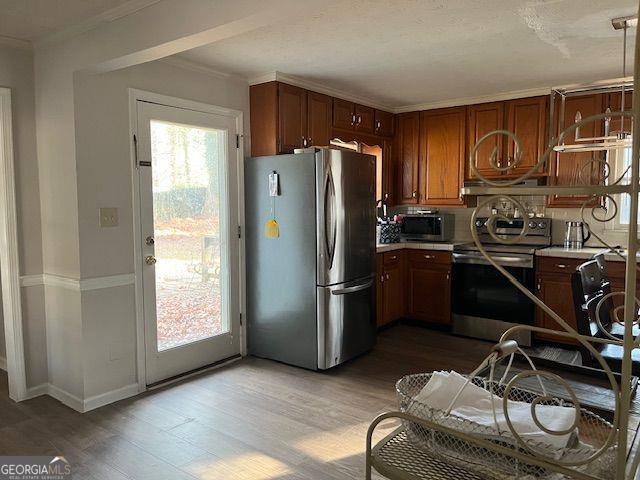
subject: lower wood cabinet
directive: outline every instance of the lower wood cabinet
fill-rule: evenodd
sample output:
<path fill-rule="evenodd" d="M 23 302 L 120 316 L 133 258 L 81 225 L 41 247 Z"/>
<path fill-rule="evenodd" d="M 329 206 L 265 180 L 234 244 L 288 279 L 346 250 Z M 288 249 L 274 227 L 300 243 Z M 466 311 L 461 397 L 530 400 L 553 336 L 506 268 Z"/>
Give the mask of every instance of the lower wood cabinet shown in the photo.
<path fill-rule="evenodd" d="M 579 265 L 589 260 L 587 259 L 564 258 L 554 257 L 538 257 L 537 262 L 537 272 L 536 295 L 544 302 L 573 328 L 577 329 L 572 293 L 571 275 Z M 625 262 L 607 261 L 607 273 L 611 282 L 612 291 L 624 291 L 625 283 Z M 564 330 L 553 318 L 538 308 L 536 315 L 536 326 L 554 330 Z M 560 343 L 577 344 L 577 342 L 557 336 L 540 333 L 536 333 L 535 338 L 542 340 L 547 340 Z M 616 296 L 612 299 L 615 305 L 622 305 L 623 296 Z"/>
<path fill-rule="evenodd" d="M 399 250 L 376 255 L 377 278 L 377 324 L 383 325 L 403 317 L 438 324 L 449 324 L 451 320 L 450 294 L 451 282 L 451 256 L 449 252 L 422 250 Z"/>
<path fill-rule="evenodd" d="M 407 265 L 406 281 L 407 301 L 406 317 L 413 319 L 442 324 L 451 324 L 451 257 L 448 252 L 417 250 L 408 250 L 406 259 Z"/>
<path fill-rule="evenodd" d="M 383 325 L 403 317 L 405 309 L 404 298 L 404 253 L 401 249 L 396 251 L 388 252 L 377 255 L 378 277 L 377 304 L 377 315 L 378 325 Z"/>

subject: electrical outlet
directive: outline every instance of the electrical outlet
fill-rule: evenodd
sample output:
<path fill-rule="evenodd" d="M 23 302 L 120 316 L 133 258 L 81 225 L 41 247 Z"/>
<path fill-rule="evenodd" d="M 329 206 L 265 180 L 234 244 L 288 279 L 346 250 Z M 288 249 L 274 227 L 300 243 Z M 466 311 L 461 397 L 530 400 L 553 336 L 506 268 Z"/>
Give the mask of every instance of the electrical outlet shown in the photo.
<path fill-rule="evenodd" d="M 104 207 L 99 209 L 99 214 L 100 222 L 99 220 L 100 227 L 114 227 L 118 226 L 118 212 L 117 208 L 108 208 Z"/>

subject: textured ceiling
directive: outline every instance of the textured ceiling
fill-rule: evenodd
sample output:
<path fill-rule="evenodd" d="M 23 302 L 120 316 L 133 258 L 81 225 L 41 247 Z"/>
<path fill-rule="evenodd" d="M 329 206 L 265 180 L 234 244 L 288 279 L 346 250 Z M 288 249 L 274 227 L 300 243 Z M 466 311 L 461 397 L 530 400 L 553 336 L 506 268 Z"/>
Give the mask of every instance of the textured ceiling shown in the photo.
<path fill-rule="evenodd" d="M 79 24 L 114 8 L 122 6 L 132 0 L 0 0 L 0 35 L 23 40 L 33 40 L 71 26 Z"/>
<path fill-rule="evenodd" d="M 361 95 L 381 104 L 396 107 L 519 90 L 616 77 L 621 76 L 622 34 L 611 27 L 610 18 L 636 13 L 637 0 L 340 0 L 328 3 L 324 11 L 310 11 L 306 17 L 279 23 L 180 54 L 183 58 L 226 72 L 250 78 L 274 71 L 296 76 L 350 93 Z"/>

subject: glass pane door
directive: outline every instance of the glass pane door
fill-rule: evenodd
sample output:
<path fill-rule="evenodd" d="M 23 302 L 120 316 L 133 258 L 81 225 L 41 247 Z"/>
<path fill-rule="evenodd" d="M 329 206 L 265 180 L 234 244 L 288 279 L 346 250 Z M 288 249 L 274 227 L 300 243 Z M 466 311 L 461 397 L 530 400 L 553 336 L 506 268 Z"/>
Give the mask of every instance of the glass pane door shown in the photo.
<path fill-rule="evenodd" d="M 221 273 L 225 268 L 220 252 L 220 204 L 219 167 L 226 143 L 226 132 L 199 128 L 152 120 L 150 124 L 153 186 L 153 217 L 156 265 L 155 270 L 157 333 L 157 347 L 160 351 L 211 337 L 228 331 L 229 327 L 223 323 Z"/>

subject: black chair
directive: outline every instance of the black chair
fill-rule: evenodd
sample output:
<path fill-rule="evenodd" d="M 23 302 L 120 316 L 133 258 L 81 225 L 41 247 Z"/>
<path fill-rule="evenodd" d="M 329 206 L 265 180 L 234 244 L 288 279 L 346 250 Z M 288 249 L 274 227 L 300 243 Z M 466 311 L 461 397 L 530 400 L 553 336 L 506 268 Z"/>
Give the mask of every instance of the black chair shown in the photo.
<path fill-rule="evenodd" d="M 612 292 L 611 283 L 607 274 L 607 267 L 604 254 L 599 254 L 594 256 L 593 260 L 580 265 L 577 269 L 580 273 L 585 296 L 590 296 L 599 293 L 606 296 Z M 611 335 L 620 339 L 624 338 L 624 325 L 615 321 L 614 312 L 616 303 L 614 299 L 623 299 L 622 295 L 613 297 L 609 296 L 603 303 L 601 310 L 601 322 L 604 329 Z M 634 324 L 632 329 L 632 333 L 635 338 L 640 332 L 640 328 Z"/>
<path fill-rule="evenodd" d="M 602 326 L 608 331 L 613 327 L 611 317 L 614 306 L 611 298 L 604 298 L 610 290 L 610 283 L 601 275 L 602 271 L 599 266 L 597 260 L 592 260 L 579 266 L 576 272 L 572 273 L 571 279 L 577 330 L 581 335 L 603 338 L 607 338 L 598 326 L 596 319 L 597 306 L 602 301 L 599 314 Z M 619 345 L 603 344 L 593 342 L 593 346 L 604 359 L 614 372 L 620 372 L 622 363 L 623 347 Z M 598 368 L 602 367 L 588 349 L 581 345 L 579 348 L 582 358 L 583 365 Z M 632 371 L 635 376 L 640 375 L 640 351 L 635 348 L 632 352 Z"/>

